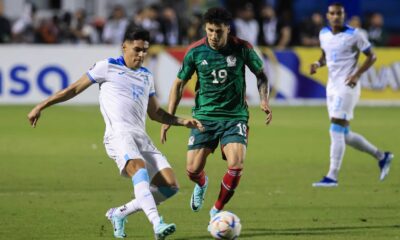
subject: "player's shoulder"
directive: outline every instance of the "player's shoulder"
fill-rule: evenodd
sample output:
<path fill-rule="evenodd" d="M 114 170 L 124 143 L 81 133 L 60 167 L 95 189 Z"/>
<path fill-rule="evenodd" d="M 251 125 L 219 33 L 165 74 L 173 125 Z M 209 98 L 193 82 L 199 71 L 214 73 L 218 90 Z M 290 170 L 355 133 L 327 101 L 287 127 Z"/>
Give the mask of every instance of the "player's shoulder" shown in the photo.
<path fill-rule="evenodd" d="M 343 29 L 343 32 L 346 34 L 350 35 L 354 35 L 359 33 L 359 30 L 356 28 L 354 28 L 348 25 L 345 25 Z"/>
<path fill-rule="evenodd" d="M 191 52 L 195 51 L 201 48 L 202 47 L 206 46 L 206 37 L 203 37 L 203 38 L 190 44 L 187 48 L 186 53 L 187 55 L 190 51 Z"/>
<path fill-rule="evenodd" d="M 117 65 L 121 66 L 125 66 L 126 65 L 124 60 L 122 56 L 121 56 L 117 58 L 115 58 L 111 57 L 104 60 L 109 64 Z"/>
<path fill-rule="evenodd" d="M 89 69 L 89 71 L 94 70 L 107 69 L 108 67 L 109 62 L 108 59 L 104 59 L 100 60 L 94 63 Z"/>
<path fill-rule="evenodd" d="M 328 26 L 326 26 L 322 28 L 319 33 L 321 35 L 319 36 L 325 35 L 332 32 L 332 29 Z"/>
<path fill-rule="evenodd" d="M 111 57 L 109 58 L 103 59 L 96 62 L 91 68 L 92 69 L 96 67 L 97 68 L 109 68 L 107 67 L 111 64 L 115 65 L 124 66 L 124 62 L 122 57 L 115 58 Z"/>
<path fill-rule="evenodd" d="M 253 46 L 247 41 L 242 39 L 235 36 L 230 36 L 229 38 L 229 42 L 233 45 L 231 46 L 242 48 L 253 49 Z"/>

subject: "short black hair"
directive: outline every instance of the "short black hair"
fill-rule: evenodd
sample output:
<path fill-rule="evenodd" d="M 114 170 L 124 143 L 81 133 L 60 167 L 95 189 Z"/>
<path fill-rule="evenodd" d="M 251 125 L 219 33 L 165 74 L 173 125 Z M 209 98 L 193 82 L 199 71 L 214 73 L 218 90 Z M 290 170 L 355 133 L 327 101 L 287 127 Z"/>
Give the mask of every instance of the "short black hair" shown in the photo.
<path fill-rule="evenodd" d="M 141 40 L 145 41 L 150 42 L 150 35 L 148 31 L 144 29 L 138 28 L 134 28 L 132 29 L 128 29 L 125 33 L 123 40 L 123 42 L 128 41 Z"/>
<path fill-rule="evenodd" d="M 204 23 L 219 24 L 224 24 L 229 26 L 232 20 L 232 16 L 230 12 L 223 8 L 219 7 L 215 7 L 208 9 L 208 10 L 203 17 Z"/>
<path fill-rule="evenodd" d="M 344 9 L 344 5 L 342 3 L 338 2 L 334 2 L 330 4 L 329 3 L 328 7 L 333 6 L 339 7 Z"/>

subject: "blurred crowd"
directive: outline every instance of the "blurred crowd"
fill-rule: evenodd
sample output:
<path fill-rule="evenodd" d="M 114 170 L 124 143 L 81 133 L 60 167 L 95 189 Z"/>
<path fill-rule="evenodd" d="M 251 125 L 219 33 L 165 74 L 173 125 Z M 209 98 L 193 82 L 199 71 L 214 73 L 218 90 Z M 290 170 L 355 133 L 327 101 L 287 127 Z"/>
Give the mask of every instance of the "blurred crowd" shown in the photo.
<path fill-rule="evenodd" d="M 6 18 L 0 1 L 0 43 L 76 44 L 120 44 L 124 34 L 129 28 L 140 27 L 149 30 L 151 37 L 151 43 L 172 46 L 186 45 L 204 36 L 201 18 L 205 9 L 197 8 L 192 8 L 189 15 L 179 14 L 176 6 L 158 3 L 147 6 L 137 10 L 134 14 L 128 15 L 128 10 L 119 5 L 115 5 L 110 11 L 110 16 L 106 19 L 95 16 L 88 16 L 84 8 L 73 12 L 58 12 L 49 17 L 38 17 L 36 7 L 32 4 L 27 4 L 21 12 L 21 17 L 12 21 Z M 326 25 L 325 13 L 316 12 L 301 22 L 294 22 L 291 8 L 284 8 L 277 9 L 271 5 L 267 5 L 264 1 L 222 1 L 223 5 L 232 12 L 234 18 L 231 27 L 232 34 L 248 41 L 253 45 L 264 46 L 269 46 L 279 49 L 283 49 L 293 46 L 319 46 L 318 34 L 321 28 Z M 372 13 L 367 16 L 353 16 L 348 20 L 348 24 L 361 30 L 365 36 L 376 46 L 388 46 L 388 34 L 384 26 L 384 17 L 379 13 Z"/>

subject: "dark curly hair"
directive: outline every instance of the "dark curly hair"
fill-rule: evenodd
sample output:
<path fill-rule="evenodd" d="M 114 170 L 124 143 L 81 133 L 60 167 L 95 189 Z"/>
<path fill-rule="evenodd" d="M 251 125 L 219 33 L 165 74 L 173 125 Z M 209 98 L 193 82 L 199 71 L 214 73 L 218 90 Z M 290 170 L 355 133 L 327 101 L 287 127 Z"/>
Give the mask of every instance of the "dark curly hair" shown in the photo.
<path fill-rule="evenodd" d="M 226 9 L 218 7 L 213 7 L 215 8 L 211 8 L 204 14 L 203 19 L 204 23 L 219 24 L 231 25 L 230 24 L 231 20 L 232 22 L 232 17 L 231 13 L 226 10 Z"/>

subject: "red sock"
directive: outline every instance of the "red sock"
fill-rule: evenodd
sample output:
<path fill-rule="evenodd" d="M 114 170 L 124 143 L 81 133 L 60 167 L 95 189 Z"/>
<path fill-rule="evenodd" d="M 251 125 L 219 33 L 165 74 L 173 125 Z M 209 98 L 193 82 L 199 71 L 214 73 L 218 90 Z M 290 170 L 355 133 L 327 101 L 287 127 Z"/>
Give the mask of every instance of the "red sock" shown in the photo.
<path fill-rule="evenodd" d="M 206 175 L 203 169 L 200 173 L 194 173 L 187 170 L 187 174 L 191 180 L 199 185 L 199 186 L 203 186 L 205 183 L 206 179 L 205 177 Z"/>
<path fill-rule="evenodd" d="M 233 195 L 235 190 L 239 183 L 241 177 L 241 173 L 242 169 L 228 169 L 227 173 L 224 175 L 220 190 L 219 196 L 214 206 L 219 210 L 223 209 L 224 205 L 228 202 Z"/>

